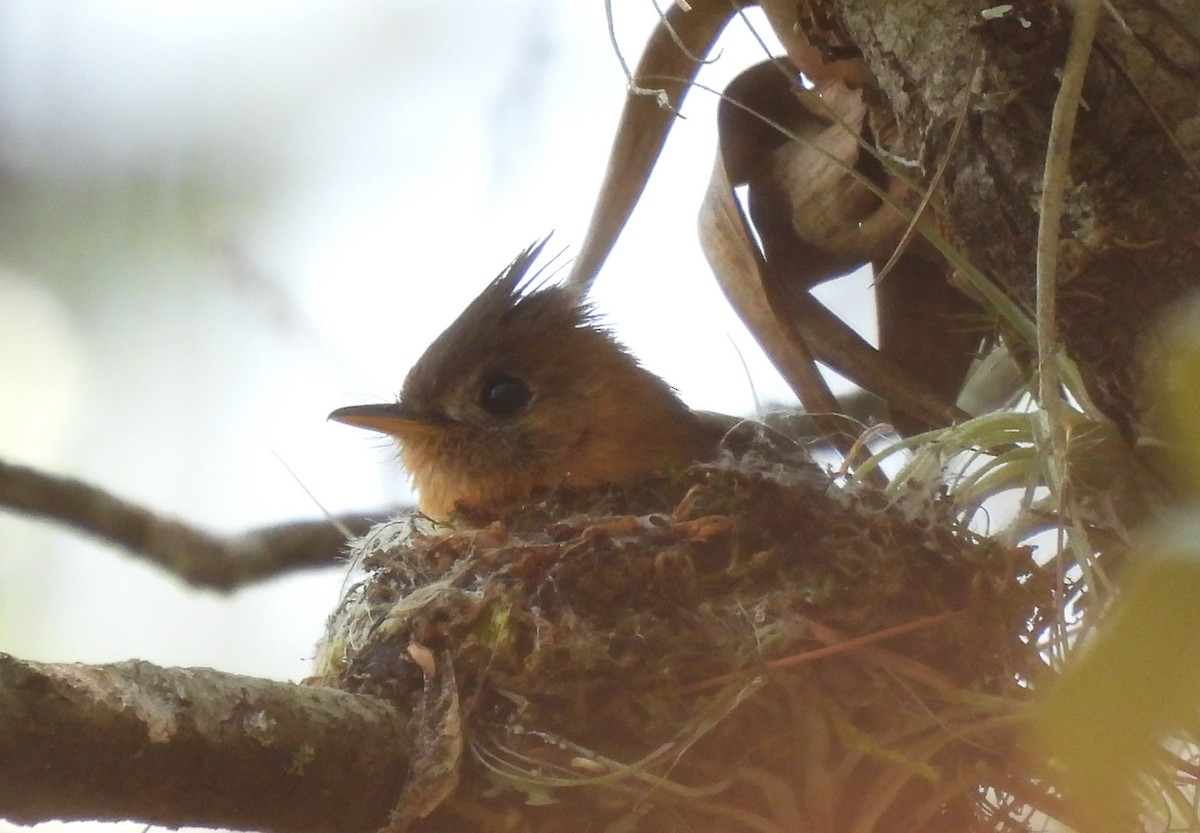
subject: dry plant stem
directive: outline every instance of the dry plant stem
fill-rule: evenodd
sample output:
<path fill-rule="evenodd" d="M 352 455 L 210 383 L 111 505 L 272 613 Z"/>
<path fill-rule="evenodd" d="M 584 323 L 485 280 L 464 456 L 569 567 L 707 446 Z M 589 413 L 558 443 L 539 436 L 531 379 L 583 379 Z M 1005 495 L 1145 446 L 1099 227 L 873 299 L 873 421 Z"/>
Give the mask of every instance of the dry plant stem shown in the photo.
<path fill-rule="evenodd" d="M 411 748 L 406 720 L 386 701 L 329 688 L 301 686 L 201 669 L 163 668 L 139 661 L 98 666 L 31 663 L 0 653 L 0 818 L 26 824 L 55 819 L 137 820 L 167 827 L 197 825 L 295 833 L 354 833 L 379 829 L 386 821 L 409 767 Z"/>
<path fill-rule="evenodd" d="M 1036 313 L 1039 381 L 1039 397 L 1047 418 L 1052 451 L 1057 461 L 1065 451 L 1061 431 L 1061 399 L 1058 374 L 1055 360 L 1057 349 L 1056 304 L 1058 245 L 1064 194 L 1069 175 L 1070 153 L 1076 115 L 1100 12 L 1100 0 L 1079 0 L 1075 6 L 1075 15 L 1059 93 L 1053 111 L 1042 184 L 1036 267 L 1037 292 Z"/>
<path fill-rule="evenodd" d="M 227 591 L 292 570 L 334 564 L 339 557 L 346 539 L 333 520 L 303 521 L 272 526 L 231 537 L 218 536 L 155 513 L 79 481 L 0 461 L 0 505 L 23 513 L 57 521 L 121 547 L 196 587 Z M 354 534 L 362 534 L 373 524 L 387 517 L 382 513 L 360 513 L 336 519 Z"/>
<path fill-rule="evenodd" d="M 1069 484 L 1065 481 L 1066 443 L 1063 404 L 1057 364 L 1058 344 L 1056 309 L 1059 237 L 1065 189 L 1070 175 L 1070 155 L 1076 115 L 1100 14 L 1100 0 L 1080 0 L 1075 4 L 1074 19 L 1059 91 L 1053 110 L 1042 182 L 1036 257 L 1036 311 L 1039 397 L 1049 441 L 1050 455 L 1047 468 L 1050 486 L 1060 505 L 1056 550 L 1064 552 L 1065 532 L 1061 510 L 1065 505 Z M 1054 641 L 1060 659 L 1065 646 L 1065 624 L 1060 606 L 1058 636 Z"/>

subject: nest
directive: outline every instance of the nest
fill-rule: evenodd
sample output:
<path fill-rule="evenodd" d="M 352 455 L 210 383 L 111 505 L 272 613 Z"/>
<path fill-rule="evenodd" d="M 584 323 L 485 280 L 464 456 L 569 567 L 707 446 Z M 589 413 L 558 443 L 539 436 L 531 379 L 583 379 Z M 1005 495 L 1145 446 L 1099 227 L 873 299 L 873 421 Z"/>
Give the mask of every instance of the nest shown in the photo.
<path fill-rule="evenodd" d="M 843 488 L 812 464 L 771 464 L 752 455 L 694 467 L 617 494 L 556 493 L 501 520 L 462 518 L 442 527 L 420 516 L 398 518 L 374 529 L 351 549 L 356 572 L 319 648 L 316 673 L 322 682 L 393 699 L 412 714 L 418 753 L 392 827 L 436 831 L 858 831 L 1024 829 L 1034 786 L 1015 763 L 1014 736 L 1027 702 L 1028 681 L 1041 665 L 1036 640 L 1044 611 L 1052 611 L 1051 587 L 1025 549 L 1005 547 L 966 530 L 947 499 L 913 487 L 896 498 L 866 487 Z"/>

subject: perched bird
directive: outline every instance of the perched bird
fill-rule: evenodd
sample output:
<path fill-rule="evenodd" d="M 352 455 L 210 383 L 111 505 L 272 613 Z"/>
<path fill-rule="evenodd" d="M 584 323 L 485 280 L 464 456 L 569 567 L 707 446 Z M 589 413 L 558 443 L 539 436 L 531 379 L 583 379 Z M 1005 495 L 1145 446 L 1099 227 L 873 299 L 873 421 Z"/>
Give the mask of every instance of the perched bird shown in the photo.
<path fill-rule="evenodd" d="M 448 518 L 457 507 L 500 512 L 554 487 L 590 487 L 627 484 L 657 471 L 715 457 L 726 433 L 740 421 L 732 417 L 690 410 L 664 381 L 644 368 L 596 319 L 591 307 L 567 287 L 556 285 L 531 286 L 530 268 L 546 243 L 544 239 L 523 250 L 428 348 L 407 376 L 395 404 L 347 406 L 331 412 L 329 419 L 391 435 L 399 444 L 401 462 L 412 477 L 421 511 L 432 518 Z"/>

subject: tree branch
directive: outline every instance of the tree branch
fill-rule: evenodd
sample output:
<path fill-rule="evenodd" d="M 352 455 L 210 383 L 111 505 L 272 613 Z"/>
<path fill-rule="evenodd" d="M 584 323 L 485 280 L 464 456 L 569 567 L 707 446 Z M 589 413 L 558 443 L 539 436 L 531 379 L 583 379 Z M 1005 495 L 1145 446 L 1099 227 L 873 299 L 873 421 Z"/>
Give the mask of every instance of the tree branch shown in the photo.
<path fill-rule="evenodd" d="M 37 664 L 0 654 L 0 818 L 27 824 L 52 819 L 132 819 L 164 826 L 198 825 L 295 833 L 375 831 L 385 824 L 409 770 L 412 747 L 405 718 L 387 701 L 325 687 L 307 687 L 202 669 L 164 668 L 137 661 L 100 666 Z"/>
<path fill-rule="evenodd" d="M 364 533 L 371 525 L 385 519 L 389 513 L 351 513 L 332 520 L 299 521 L 272 526 L 231 537 L 219 536 L 160 515 L 79 481 L 0 461 L 0 506 L 59 522 L 116 545 L 177 576 L 193 586 L 227 591 L 292 570 L 333 563 L 345 545 L 345 536 L 337 524 L 356 535 Z"/>

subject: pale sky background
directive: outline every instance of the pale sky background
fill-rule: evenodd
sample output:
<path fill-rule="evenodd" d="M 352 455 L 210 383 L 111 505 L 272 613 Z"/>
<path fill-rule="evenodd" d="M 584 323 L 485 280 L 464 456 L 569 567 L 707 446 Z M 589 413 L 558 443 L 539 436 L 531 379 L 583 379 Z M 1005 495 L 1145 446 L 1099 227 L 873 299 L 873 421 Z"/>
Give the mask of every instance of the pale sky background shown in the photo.
<path fill-rule="evenodd" d="M 330 511 L 372 508 L 408 495 L 391 450 L 370 435 L 324 421 L 335 406 L 389 399 L 425 346 L 527 242 L 554 228 L 556 247 L 578 248 L 626 89 L 598 0 L 406 0 L 176 0 L 2 0 L 0 12 L 0 456 L 82 479 L 212 530 L 231 532 L 320 512 L 275 455 L 279 456 Z M 167 665 L 201 665 L 281 679 L 301 679 L 342 577 L 332 569 L 278 580 L 225 597 L 192 590 L 114 550 L 38 523 L 0 516 L 0 651 L 40 660 L 102 662 L 136 657 Z M 715 149 L 714 98 L 694 90 L 642 204 L 598 282 L 593 300 L 628 346 L 697 408 L 752 414 L 751 382 L 764 403 L 795 401 L 724 301 L 696 243 L 695 220 Z M 717 88 L 762 56 L 759 44 L 735 20 L 701 81 Z M 650 0 L 613 0 L 619 44 L 632 65 L 657 17 Z"/>

